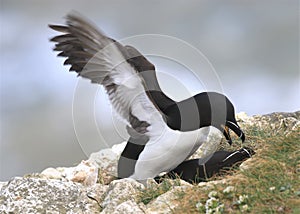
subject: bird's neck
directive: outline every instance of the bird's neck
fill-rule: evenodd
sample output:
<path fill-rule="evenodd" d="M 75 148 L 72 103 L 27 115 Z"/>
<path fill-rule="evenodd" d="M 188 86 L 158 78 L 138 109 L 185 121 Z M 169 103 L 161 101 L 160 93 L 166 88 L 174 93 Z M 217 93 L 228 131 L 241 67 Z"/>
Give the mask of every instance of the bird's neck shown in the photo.
<path fill-rule="evenodd" d="M 161 112 L 165 114 L 166 113 L 166 109 L 171 106 L 175 104 L 176 102 L 168 97 L 168 96 L 161 91 L 155 90 L 153 91 L 147 91 L 147 93 L 150 98 L 154 104 Z"/>
<path fill-rule="evenodd" d="M 142 77 L 144 81 L 145 89 L 146 87 L 146 92 L 148 96 L 152 101 L 157 108 L 164 113 L 165 113 L 165 110 L 170 106 L 176 103 L 175 101 L 174 101 L 170 98 L 164 93 L 162 91 L 157 80 L 156 73 L 154 70 L 150 70 L 142 72 L 139 73 Z"/>

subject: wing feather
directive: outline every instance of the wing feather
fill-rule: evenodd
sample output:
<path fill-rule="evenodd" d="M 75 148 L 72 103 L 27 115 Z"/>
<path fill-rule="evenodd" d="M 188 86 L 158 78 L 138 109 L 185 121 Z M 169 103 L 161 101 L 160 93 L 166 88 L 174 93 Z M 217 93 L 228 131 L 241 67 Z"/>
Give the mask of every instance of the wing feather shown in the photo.
<path fill-rule="evenodd" d="M 134 54 L 128 54 L 128 49 L 112 39 L 106 36 L 87 21 L 77 14 L 69 14 L 66 18 L 66 26 L 56 25 L 49 25 L 50 28 L 63 34 L 53 37 L 50 41 L 55 42 L 55 51 L 61 51 L 58 55 L 68 58 L 64 61 L 64 65 L 71 65 L 69 71 L 76 71 L 80 77 L 89 79 L 93 83 L 97 83 L 103 85 L 106 90 L 112 105 L 118 114 L 130 124 L 131 128 L 141 134 L 145 134 L 149 136 L 158 135 L 162 132 L 165 125 L 162 116 L 150 100 L 145 91 L 143 81 L 134 65 L 128 62 L 127 56 L 134 56 Z M 151 126 L 156 128 L 149 129 Z"/>

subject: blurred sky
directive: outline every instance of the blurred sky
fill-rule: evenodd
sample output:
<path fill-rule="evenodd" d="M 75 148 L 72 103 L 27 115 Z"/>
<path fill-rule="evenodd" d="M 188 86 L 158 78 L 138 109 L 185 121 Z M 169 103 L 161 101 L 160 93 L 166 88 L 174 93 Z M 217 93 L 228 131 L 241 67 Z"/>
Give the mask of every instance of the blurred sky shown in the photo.
<path fill-rule="evenodd" d="M 158 34 L 171 36 L 183 40 L 202 52 L 214 67 L 224 92 L 235 104 L 237 112 L 243 111 L 250 115 L 269 113 L 279 111 L 294 111 L 300 109 L 299 43 L 299 0 L 293 0 L 253 0 L 239 1 L 235 0 L 219 1 L 212 0 L 202 1 L 181 1 L 177 0 L 161 1 L 116 0 L 104 1 L 99 0 L 77 1 L 0 0 L 0 30 L 1 122 L 0 163 L 0 180 L 6 180 L 13 176 L 40 171 L 49 166 L 74 166 L 92 152 L 127 139 L 124 125 L 111 116 L 111 109 L 107 102 L 107 98 L 102 90 L 86 81 L 79 81 L 74 74 L 70 74 L 52 50 L 53 45 L 48 40 L 54 33 L 46 26 L 50 23 L 63 23 L 63 18 L 68 12 L 75 10 L 86 16 L 111 37 L 121 40 L 125 38 L 143 34 Z M 158 77 L 163 89 L 173 98 L 179 99 L 187 96 L 182 91 L 187 90 L 193 94 L 208 89 L 190 78 L 182 65 L 167 58 L 153 56 L 149 58 L 156 66 L 159 73 Z M 142 44 L 135 47 L 143 51 L 145 45 L 166 49 L 173 53 L 182 51 L 177 47 L 151 43 Z M 191 64 L 202 64 L 196 60 Z M 72 107 L 76 115 L 72 118 Z M 112 131 L 113 127 L 117 127 L 117 131 Z M 178 78 L 182 85 L 178 86 Z M 73 97 L 77 105 L 73 105 Z"/>

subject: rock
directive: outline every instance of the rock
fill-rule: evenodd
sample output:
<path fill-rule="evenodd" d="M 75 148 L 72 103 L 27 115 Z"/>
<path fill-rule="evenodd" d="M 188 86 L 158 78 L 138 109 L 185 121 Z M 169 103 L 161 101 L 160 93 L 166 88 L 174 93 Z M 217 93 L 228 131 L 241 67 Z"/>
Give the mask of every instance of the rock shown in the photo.
<path fill-rule="evenodd" d="M 250 117 L 244 112 L 241 112 L 237 114 L 236 115 L 237 122 L 247 122 L 248 121 Z"/>
<path fill-rule="evenodd" d="M 101 207 L 100 203 L 104 198 L 109 187 L 107 186 L 109 185 L 96 184 L 95 185 L 87 187 L 85 190 L 87 194 L 87 197 L 91 199 L 96 201 L 98 203 L 99 207 Z"/>
<path fill-rule="evenodd" d="M 60 167 L 55 169 L 53 168 L 48 168 L 43 171 L 39 176 L 40 178 L 51 179 L 59 179 L 63 180 L 76 182 L 81 183 L 84 185 L 89 186 L 96 184 L 96 183 L 98 179 L 98 169 L 95 165 L 95 164 L 90 161 L 82 161 L 80 164 L 75 167 L 68 167 L 70 168 L 64 167 Z"/>
<path fill-rule="evenodd" d="M 118 155 L 110 149 L 105 149 L 91 154 L 88 160 L 89 161 L 94 162 L 98 168 L 114 176 L 117 176 L 117 167 Z"/>
<path fill-rule="evenodd" d="M 85 185 L 90 186 L 96 184 L 96 183 L 98 179 L 98 170 L 94 164 L 88 161 L 82 161 L 79 165 L 73 168 L 72 169 L 71 173 L 67 174 L 67 179 L 74 182 L 79 182 Z"/>
<path fill-rule="evenodd" d="M 245 160 L 239 167 L 240 170 L 242 171 L 246 171 L 250 168 L 254 166 L 255 166 L 255 165 L 257 161 L 257 158 L 254 162 L 254 160 L 250 158 L 250 159 Z"/>
<path fill-rule="evenodd" d="M 184 186 L 190 187 L 194 186 L 186 181 L 179 179 L 164 179 L 164 181 L 168 182 L 170 185 L 175 186 Z M 154 184 L 153 184 L 149 187 L 152 187 L 153 189 Z M 158 184 L 153 180 L 156 184 L 158 186 L 160 185 Z M 147 184 L 148 186 L 148 183 Z"/>
<path fill-rule="evenodd" d="M 137 214 L 144 214 L 145 212 L 144 210 L 146 209 L 144 204 L 139 204 L 139 205 L 133 200 L 129 200 L 117 205 L 117 206 L 112 213 L 115 214 L 126 214 L 130 213 Z"/>
<path fill-rule="evenodd" d="M 165 193 L 159 196 L 148 204 L 146 209 L 146 213 L 157 214 L 169 213 L 173 213 L 174 212 L 173 210 L 177 207 L 177 203 L 179 196 L 178 192 L 186 191 L 186 189 L 190 187 L 186 186 L 174 186 L 176 187 L 172 187 L 172 189 Z"/>
<path fill-rule="evenodd" d="M 117 166 L 119 158 L 126 145 L 127 142 L 122 142 L 124 143 L 117 144 L 112 147 L 112 148 L 101 150 L 97 152 L 91 154 L 88 160 L 89 161 L 95 163 L 96 166 L 99 170 L 99 178 L 101 183 L 105 184 L 109 184 L 111 181 L 116 179 L 117 175 Z"/>
<path fill-rule="evenodd" d="M 16 177 L 11 180 L 5 185 L 4 185 L 0 191 L 0 213 L 47 213 L 95 213 L 100 211 L 100 207 L 96 201 L 87 197 L 87 192 L 82 184 L 71 182 L 67 182 L 51 179 L 29 178 L 24 178 Z"/>
<path fill-rule="evenodd" d="M 213 189 L 215 185 L 220 184 L 226 184 L 227 180 L 226 179 L 222 179 L 220 180 L 216 180 L 205 182 L 201 182 L 197 185 L 199 188 L 203 188 L 204 190 L 208 190 Z"/>
<path fill-rule="evenodd" d="M 136 201 L 138 191 L 144 188 L 144 186 L 140 183 L 132 179 L 127 178 L 125 179 L 115 180 L 111 182 L 105 197 L 101 204 L 102 207 L 104 208 L 102 212 L 105 213 L 113 213 L 116 208 L 119 205 L 125 201 L 131 200 Z"/>
<path fill-rule="evenodd" d="M 1 192 L 2 187 L 8 184 L 6 183 L 8 182 L 0 182 L 0 190 Z"/>
<path fill-rule="evenodd" d="M 124 149 L 127 143 L 126 141 L 124 142 L 119 144 L 113 145 L 111 149 L 112 151 L 113 152 L 119 157 Z"/>
<path fill-rule="evenodd" d="M 238 114 L 237 118 L 241 119 L 239 123 L 243 128 L 247 128 L 252 126 L 265 130 L 270 130 L 270 132 L 274 134 L 279 133 L 283 135 L 287 135 L 293 131 L 300 130 L 300 111 L 296 111 L 298 112 L 290 113 L 273 113 L 265 115 L 257 115 L 252 117 L 242 116 Z"/>
<path fill-rule="evenodd" d="M 117 175 L 117 164 L 119 157 L 125 146 L 127 142 L 123 142 L 123 143 L 115 145 L 110 149 L 105 149 L 95 153 L 92 153 L 87 161 L 83 161 L 78 165 L 74 167 L 68 167 L 48 168 L 38 175 L 31 175 L 31 177 L 38 177 L 46 179 L 56 179 L 61 180 L 78 182 L 88 186 L 93 185 L 98 181 L 103 184 L 107 184 L 116 179 Z"/>
<path fill-rule="evenodd" d="M 41 172 L 40 176 L 41 178 L 50 179 L 62 179 L 63 176 L 61 172 L 54 168 L 49 168 L 45 169 L 45 170 Z"/>

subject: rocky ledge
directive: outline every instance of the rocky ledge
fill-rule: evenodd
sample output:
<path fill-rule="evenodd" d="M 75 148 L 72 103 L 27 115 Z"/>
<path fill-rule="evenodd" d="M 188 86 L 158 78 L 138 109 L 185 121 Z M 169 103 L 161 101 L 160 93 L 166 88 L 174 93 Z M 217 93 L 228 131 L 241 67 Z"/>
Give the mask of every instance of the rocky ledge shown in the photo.
<path fill-rule="evenodd" d="M 140 195 L 146 188 L 161 189 L 161 186 L 166 184 L 157 184 L 152 180 L 148 180 L 147 187 L 131 179 L 126 179 L 116 180 L 115 177 L 118 157 L 125 145 L 125 142 L 110 149 L 105 149 L 91 155 L 88 160 L 83 160 L 80 164 L 75 167 L 69 167 L 49 168 L 40 173 L 26 175 L 23 177 L 15 177 L 7 182 L 0 182 L 0 213 L 107 213 L 171 213 L 177 205 L 176 201 L 175 192 L 183 192 L 190 188 L 194 188 L 195 186 L 180 180 L 170 181 L 168 188 L 145 202 L 145 200 L 141 200 Z M 244 112 L 237 115 L 238 121 L 247 134 L 247 130 L 260 129 L 268 130 L 275 134 L 280 132 L 286 135 L 296 130 L 300 130 L 300 111 L 293 113 L 274 113 L 266 115 L 249 117 Z M 226 183 L 226 178 L 198 184 L 196 187 L 206 189 L 219 182 Z M 247 168 L 247 160 L 241 167 Z"/>

